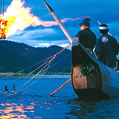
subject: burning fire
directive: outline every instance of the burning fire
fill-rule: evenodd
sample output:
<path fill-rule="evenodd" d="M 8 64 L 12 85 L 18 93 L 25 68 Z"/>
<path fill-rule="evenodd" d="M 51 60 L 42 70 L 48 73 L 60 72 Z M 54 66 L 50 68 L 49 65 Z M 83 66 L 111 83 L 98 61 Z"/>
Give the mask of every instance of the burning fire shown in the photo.
<path fill-rule="evenodd" d="M 0 22 L 0 38 L 2 39 L 6 39 L 6 37 L 7 37 L 14 34 L 17 30 L 23 30 L 28 27 L 31 26 L 35 27 L 41 25 L 45 27 L 48 27 L 54 25 L 59 25 L 54 21 L 45 21 L 41 20 L 36 16 L 34 16 L 34 15 L 29 12 L 31 12 L 31 8 L 27 7 L 28 8 L 23 7 L 23 6 L 25 2 L 26 1 L 21 2 L 21 0 L 13 0 L 11 3 L 11 4 L 4 13 L 3 16 L 1 13 Z M 76 20 L 81 18 L 79 17 L 79 18 L 73 19 L 67 18 L 60 21 L 65 22 L 68 20 Z"/>
<path fill-rule="evenodd" d="M 28 27 L 30 26 L 34 26 L 34 27 L 41 24 L 41 22 L 38 17 L 34 16 L 32 15 L 34 14 L 30 14 L 31 9 L 29 8 L 24 8 L 23 6 L 25 2 L 23 1 L 22 3 L 21 0 L 14 0 L 10 3 L 12 4 L 7 8 L 7 10 L 4 14 L 4 16 L 2 16 L 2 20 L 7 22 L 4 26 L 4 33 L 6 34 L 6 38 L 7 37 L 13 34 L 18 30 L 23 30 Z"/>

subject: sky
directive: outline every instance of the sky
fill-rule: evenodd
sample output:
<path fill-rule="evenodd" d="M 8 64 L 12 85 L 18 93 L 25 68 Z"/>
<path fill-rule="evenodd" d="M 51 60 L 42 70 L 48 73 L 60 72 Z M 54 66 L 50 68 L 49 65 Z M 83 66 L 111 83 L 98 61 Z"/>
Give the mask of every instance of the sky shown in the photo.
<path fill-rule="evenodd" d="M 66 20 L 63 24 L 73 39 L 76 35 L 80 29 L 79 25 L 82 19 L 88 17 L 92 18 L 91 19 L 91 30 L 96 34 L 97 38 L 100 36 L 98 20 L 101 23 L 106 23 L 109 27 L 109 31 L 119 42 L 119 1 L 115 0 L 66 0 L 46 0 L 46 1 L 51 7 L 59 18 L 61 20 Z M 24 43 L 31 46 L 36 47 L 48 47 L 51 45 L 56 45 L 64 47 L 68 45 L 70 43 L 69 41 L 62 31 L 58 25 L 49 26 L 49 27 L 44 26 L 40 25 L 35 26 L 37 27 L 30 26 L 22 30 L 17 31 L 13 34 L 9 36 L 6 40 L 13 41 L 20 43 Z M 31 10 L 30 13 L 37 17 L 41 20 L 46 22 L 51 21 L 55 22 L 54 18 L 52 16 L 45 5 L 43 1 L 44 0 L 24 0 L 25 2 L 23 7 L 28 8 L 28 6 Z M 4 0 L 4 5 L 5 12 L 11 3 L 14 0 Z M 19 1 L 21 0 L 17 0 L 15 1 Z"/>

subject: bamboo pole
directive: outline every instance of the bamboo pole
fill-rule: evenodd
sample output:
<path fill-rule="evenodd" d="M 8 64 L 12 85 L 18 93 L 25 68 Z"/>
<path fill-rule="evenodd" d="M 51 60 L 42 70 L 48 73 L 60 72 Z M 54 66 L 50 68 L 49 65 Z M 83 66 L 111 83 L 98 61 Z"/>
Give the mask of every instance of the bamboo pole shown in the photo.
<path fill-rule="evenodd" d="M 52 93 L 49 95 L 49 97 L 53 95 L 57 92 L 68 83 L 73 79 L 69 79 L 69 80 L 65 82 L 65 83 Z"/>
<path fill-rule="evenodd" d="M 62 30 L 63 32 L 66 36 L 70 42 L 71 44 L 72 42 L 72 38 L 65 27 L 64 26 L 58 17 L 55 13 L 53 9 L 49 6 L 45 0 L 43 0 L 50 13 L 51 13 L 53 17 L 56 21 Z"/>
<path fill-rule="evenodd" d="M 45 0 L 43 0 L 50 13 L 51 13 L 53 17 L 56 21 L 60 27 L 63 32 L 66 36 L 70 42 L 71 44 L 72 42 L 72 37 L 71 36 L 67 30 L 62 23 L 58 17 L 55 13 L 53 9 L 49 6 Z M 53 95 L 63 87 L 73 79 L 70 79 L 66 82 L 56 90 L 50 95 L 48 96 L 52 96 Z"/>
<path fill-rule="evenodd" d="M 107 33 L 111 36 L 113 35 L 109 32 Z M 102 24 L 98 21 L 96 21 L 99 23 L 100 26 Z"/>

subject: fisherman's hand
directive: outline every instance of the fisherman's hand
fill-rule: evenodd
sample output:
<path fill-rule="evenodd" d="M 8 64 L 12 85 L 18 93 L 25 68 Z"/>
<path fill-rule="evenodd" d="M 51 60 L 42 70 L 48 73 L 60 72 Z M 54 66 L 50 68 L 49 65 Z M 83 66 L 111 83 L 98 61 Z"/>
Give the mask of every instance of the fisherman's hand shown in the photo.
<path fill-rule="evenodd" d="M 74 37 L 72 43 L 72 48 L 74 46 L 78 46 L 79 44 L 79 38 L 78 37 Z"/>

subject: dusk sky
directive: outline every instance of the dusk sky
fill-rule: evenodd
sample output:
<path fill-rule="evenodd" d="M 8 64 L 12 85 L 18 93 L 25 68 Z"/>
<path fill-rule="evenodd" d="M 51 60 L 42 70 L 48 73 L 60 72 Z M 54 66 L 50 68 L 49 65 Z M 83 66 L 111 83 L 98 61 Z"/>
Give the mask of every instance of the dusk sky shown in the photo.
<path fill-rule="evenodd" d="M 119 42 L 119 4 L 117 0 L 69 0 L 46 0 L 47 3 L 52 7 L 54 11 L 60 19 L 61 20 L 65 20 L 65 22 L 63 22 L 63 24 L 73 38 L 74 37 L 80 29 L 79 25 L 82 19 L 88 17 L 92 18 L 91 19 L 91 27 L 92 31 L 96 34 L 97 38 L 100 36 L 99 29 L 99 24 L 96 22 L 98 21 L 101 23 L 106 23 L 109 27 L 109 31 Z M 40 25 L 35 26 L 37 27 L 30 26 L 24 29 L 25 30 L 20 30 L 11 35 L 6 40 L 13 41 L 20 43 L 24 43 L 31 46 L 36 47 L 48 47 L 51 43 L 51 45 L 66 46 L 70 43 L 58 25 L 49 26 L 49 27 L 44 26 Z M 41 21 L 46 22 L 51 21 L 55 22 L 54 18 L 52 16 L 45 5 L 43 1 L 44 0 L 24 0 L 25 2 L 23 6 L 25 8 L 31 8 L 31 9 L 30 13 L 34 15 L 32 16 L 37 16 Z M 11 4 L 12 0 L 5 0 L 4 1 L 5 7 L 5 12 L 10 4 Z M 19 0 L 13 0 L 14 1 L 21 1 Z"/>

